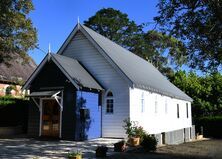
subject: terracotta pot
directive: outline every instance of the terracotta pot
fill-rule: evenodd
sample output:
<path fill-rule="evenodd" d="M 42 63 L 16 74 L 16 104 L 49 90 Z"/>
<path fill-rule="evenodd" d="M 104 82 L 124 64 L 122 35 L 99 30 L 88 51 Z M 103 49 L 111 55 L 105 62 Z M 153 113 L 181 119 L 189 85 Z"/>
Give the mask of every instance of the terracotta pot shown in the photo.
<path fill-rule="evenodd" d="M 140 144 L 140 137 L 130 137 L 129 140 L 130 145 L 133 146 L 139 146 Z"/>

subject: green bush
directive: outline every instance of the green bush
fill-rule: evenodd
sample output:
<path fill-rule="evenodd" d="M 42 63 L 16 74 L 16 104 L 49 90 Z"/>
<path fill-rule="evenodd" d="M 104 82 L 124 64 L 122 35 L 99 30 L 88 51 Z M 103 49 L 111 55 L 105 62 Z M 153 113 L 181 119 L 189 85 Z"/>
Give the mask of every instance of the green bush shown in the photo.
<path fill-rule="evenodd" d="M 156 151 L 157 145 L 157 139 L 155 137 L 148 134 L 147 134 L 143 136 L 143 139 L 140 145 L 145 149 L 143 150 L 149 151 L 147 152 L 152 151 Z"/>
<path fill-rule="evenodd" d="M 207 137 L 222 138 L 222 116 L 209 116 L 205 117 L 197 118 L 195 119 L 196 131 L 197 133 L 201 133 L 201 127 L 203 127 L 203 134 L 206 138 Z"/>
<path fill-rule="evenodd" d="M 129 137 L 138 137 L 142 138 L 146 133 L 143 128 L 144 127 L 139 126 L 137 122 L 135 121 L 130 121 L 130 119 L 125 119 L 124 121 L 125 125 L 122 127 L 125 129 L 126 133 L 128 136 Z"/>
<path fill-rule="evenodd" d="M 28 111 L 28 110 L 30 103 L 31 102 L 23 98 L 14 98 L 10 96 L 6 96 L 4 97 L 0 97 L 0 127 L 15 126 L 22 125 L 24 126 L 24 130 L 26 130 L 27 125 Z"/>
<path fill-rule="evenodd" d="M 16 103 L 16 99 L 10 96 L 3 96 L 5 97 L 0 97 L 0 106 L 5 106 L 9 105 L 14 104 Z"/>

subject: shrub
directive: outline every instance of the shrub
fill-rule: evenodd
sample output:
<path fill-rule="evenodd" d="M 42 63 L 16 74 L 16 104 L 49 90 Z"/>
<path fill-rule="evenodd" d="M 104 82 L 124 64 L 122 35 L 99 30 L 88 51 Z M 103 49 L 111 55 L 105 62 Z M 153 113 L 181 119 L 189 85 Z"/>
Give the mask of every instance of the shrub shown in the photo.
<path fill-rule="evenodd" d="M 130 119 L 125 119 L 124 121 L 125 125 L 122 127 L 125 129 L 126 133 L 128 136 L 129 137 L 138 137 L 142 138 L 146 133 L 143 128 L 143 127 L 137 125 L 139 124 L 135 121 L 130 121 Z"/>
<path fill-rule="evenodd" d="M 106 157 L 106 154 L 108 150 L 108 147 L 104 146 L 98 146 L 96 150 L 96 157 Z"/>
<path fill-rule="evenodd" d="M 203 127 L 203 134 L 206 138 L 207 137 L 222 138 L 222 116 L 210 116 L 206 117 L 196 118 L 195 121 L 196 128 L 196 132 L 201 133 L 201 127 Z"/>
<path fill-rule="evenodd" d="M 77 150 L 78 151 L 73 152 L 69 152 L 67 155 L 67 157 L 71 159 L 74 158 L 82 158 L 82 153 L 81 152 Z"/>
<path fill-rule="evenodd" d="M 145 149 L 143 150 L 150 151 L 156 151 L 157 143 L 157 139 L 153 136 L 147 134 L 143 136 L 143 141 L 142 139 L 141 146 Z"/>
<path fill-rule="evenodd" d="M 3 96 L 5 97 L 0 97 L 0 106 L 7 106 L 13 104 L 17 103 L 16 102 L 16 99 L 10 96 Z"/>
<path fill-rule="evenodd" d="M 124 140 L 123 140 L 121 141 L 120 141 L 114 144 L 114 151 L 117 152 L 124 152 L 126 148 L 126 144 Z"/>

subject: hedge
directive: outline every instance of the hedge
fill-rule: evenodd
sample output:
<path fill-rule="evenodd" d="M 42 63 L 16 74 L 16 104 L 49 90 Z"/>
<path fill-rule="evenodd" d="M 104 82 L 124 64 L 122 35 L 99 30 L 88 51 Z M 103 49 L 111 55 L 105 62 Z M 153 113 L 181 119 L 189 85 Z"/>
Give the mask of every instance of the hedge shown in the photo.
<path fill-rule="evenodd" d="M 24 130 L 26 130 L 27 126 L 28 112 L 29 101 L 24 99 L 15 98 L 8 96 L 4 97 L 0 97 L 0 127 L 16 126 L 21 125 L 22 125 Z"/>
<path fill-rule="evenodd" d="M 203 117 L 195 119 L 196 131 L 199 133 L 201 133 L 201 127 L 203 127 L 203 133 L 204 137 L 205 137 L 222 138 L 222 116 L 210 116 L 206 117 Z"/>

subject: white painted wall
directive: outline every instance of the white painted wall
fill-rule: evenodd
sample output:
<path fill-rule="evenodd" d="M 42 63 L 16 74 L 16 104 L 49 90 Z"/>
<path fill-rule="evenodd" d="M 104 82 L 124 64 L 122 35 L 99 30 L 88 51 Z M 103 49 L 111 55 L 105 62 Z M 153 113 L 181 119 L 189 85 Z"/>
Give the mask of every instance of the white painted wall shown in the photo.
<path fill-rule="evenodd" d="M 125 132 L 122 126 L 124 125 L 123 120 L 129 117 L 134 121 L 138 121 L 141 126 L 143 126 L 146 131 L 151 134 L 155 134 L 163 132 L 171 131 L 187 127 L 191 127 L 191 103 L 186 101 L 175 99 L 168 97 L 159 95 L 155 93 L 151 93 L 147 91 L 135 88 L 133 89 L 128 86 L 127 82 L 123 79 L 119 73 L 115 71 L 111 65 L 98 51 L 84 35 L 80 32 L 78 32 L 66 48 L 62 54 L 62 55 L 74 58 L 81 62 L 84 66 L 103 87 L 107 90 L 112 91 L 114 98 L 114 114 L 106 114 L 106 103 L 105 98 L 103 95 L 102 118 L 102 137 L 126 137 Z M 145 103 L 144 112 L 141 112 L 141 97 L 143 91 L 144 93 L 144 101 Z M 177 102 L 180 107 L 180 119 L 177 118 Z M 189 118 L 186 117 L 186 102 L 189 106 Z M 157 111 L 155 114 L 155 98 L 157 98 L 158 106 Z M 167 112 L 165 112 L 165 101 L 167 98 Z M 105 92 L 102 94 L 105 95 Z"/>
<path fill-rule="evenodd" d="M 103 100 L 102 115 L 102 137 L 125 137 L 125 132 L 123 128 L 123 120 L 129 116 L 129 87 L 126 81 L 121 77 L 119 73 L 117 73 L 109 63 L 97 50 L 85 36 L 80 32 L 78 32 L 66 48 L 62 54 L 62 55 L 74 58 L 81 62 L 84 66 L 103 87 L 107 90 L 111 90 L 113 94 L 114 98 L 114 114 L 106 114 L 105 109 L 105 100 Z"/>
<path fill-rule="evenodd" d="M 171 131 L 183 128 L 191 127 L 192 125 L 191 108 L 191 103 L 187 101 L 180 100 L 150 92 L 136 88 L 130 88 L 130 119 L 134 121 L 138 121 L 139 125 L 143 126 L 146 131 L 150 134 L 157 134 L 159 133 Z M 144 93 L 144 101 L 145 105 L 143 113 L 142 111 L 141 105 L 142 107 L 141 101 L 142 93 Z M 177 118 L 177 104 L 179 104 L 179 108 L 180 118 Z M 188 110 L 189 118 L 187 118 L 186 105 L 187 102 L 188 104 Z M 155 100 L 157 97 L 157 110 L 155 113 Z M 165 100 L 167 100 L 167 110 L 165 107 Z"/>

